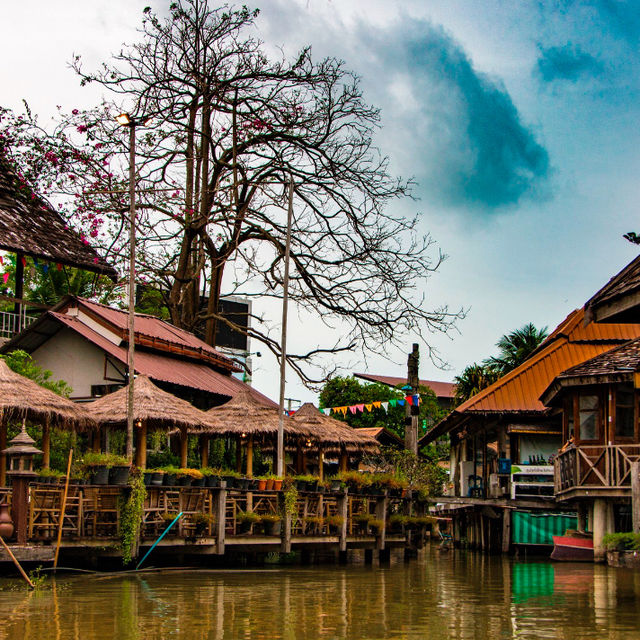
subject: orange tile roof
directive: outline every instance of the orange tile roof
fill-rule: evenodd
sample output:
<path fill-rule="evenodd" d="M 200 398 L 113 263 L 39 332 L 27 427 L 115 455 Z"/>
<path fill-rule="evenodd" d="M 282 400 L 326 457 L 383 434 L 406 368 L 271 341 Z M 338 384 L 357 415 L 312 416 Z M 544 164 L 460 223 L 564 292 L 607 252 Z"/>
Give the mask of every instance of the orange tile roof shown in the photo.
<path fill-rule="evenodd" d="M 640 337 L 640 324 L 599 324 L 591 323 L 584 327 L 584 309 L 578 309 L 571 313 L 550 335 L 540 348 L 528 359 L 518 367 L 456 408 L 455 413 L 478 412 L 482 413 L 499 412 L 543 412 L 545 408 L 539 398 L 552 380 L 562 372 L 611 349 L 616 346 L 634 338 Z"/>

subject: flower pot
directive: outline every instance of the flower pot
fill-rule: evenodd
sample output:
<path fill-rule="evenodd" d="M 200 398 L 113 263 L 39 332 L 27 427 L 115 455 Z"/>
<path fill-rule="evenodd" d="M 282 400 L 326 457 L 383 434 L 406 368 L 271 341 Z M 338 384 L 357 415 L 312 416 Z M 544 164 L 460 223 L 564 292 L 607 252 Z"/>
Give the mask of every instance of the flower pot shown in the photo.
<path fill-rule="evenodd" d="M 226 481 L 227 487 L 229 489 L 238 487 L 235 476 L 225 475 L 223 475 L 221 479 Z"/>
<path fill-rule="evenodd" d="M 267 480 L 265 479 L 261 479 L 257 481 L 257 490 L 261 491 L 266 490 L 267 482 Z"/>
<path fill-rule="evenodd" d="M 109 470 L 106 465 L 96 465 L 91 467 L 91 475 L 90 484 L 95 485 L 104 485 L 108 484 L 109 480 Z"/>
<path fill-rule="evenodd" d="M 258 481 L 254 479 L 249 478 L 246 482 L 247 482 L 247 489 L 251 491 L 253 491 L 257 490 L 258 485 Z"/>
<path fill-rule="evenodd" d="M 211 475 L 206 477 L 206 486 L 209 487 L 218 487 L 220 483 L 220 477 Z"/>
<path fill-rule="evenodd" d="M 264 521 L 264 527 L 265 535 L 270 536 L 279 536 L 281 532 L 281 521 L 280 520 L 276 521 Z"/>
<path fill-rule="evenodd" d="M 341 481 L 337 480 L 338 481 L 333 480 L 335 481 L 331 481 L 331 486 L 330 488 L 331 492 L 337 493 L 342 491 Z"/>
<path fill-rule="evenodd" d="M 310 492 L 312 492 L 316 491 L 317 487 L 317 482 L 318 481 L 315 480 L 311 481 L 306 481 L 306 490 Z"/>
<path fill-rule="evenodd" d="M 188 487 L 192 485 L 193 479 L 192 477 L 188 475 L 184 475 L 184 476 L 177 477 L 176 481 L 178 486 Z"/>
<path fill-rule="evenodd" d="M 253 523 L 248 521 L 246 522 L 242 522 L 238 524 L 239 533 L 242 534 L 250 534 L 252 531 L 252 527 Z"/>
<path fill-rule="evenodd" d="M 274 479 L 273 481 L 274 485 L 273 486 L 273 490 L 278 491 L 280 491 L 282 488 L 282 479 Z"/>
<path fill-rule="evenodd" d="M 271 491 L 274 489 L 274 481 L 272 478 L 268 478 L 266 481 L 266 490 Z"/>
<path fill-rule="evenodd" d="M 194 486 L 201 487 L 205 485 L 205 478 L 203 477 L 201 478 L 196 478 L 192 479 L 191 487 L 192 486 Z"/>
<path fill-rule="evenodd" d="M 124 466 L 113 466 L 109 471 L 109 485 L 126 485 L 128 482 L 130 471 L 130 465 Z"/>
<path fill-rule="evenodd" d="M 165 473 L 163 479 L 163 485 L 166 486 L 176 486 L 176 482 L 177 478 L 175 473 Z"/>
<path fill-rule="evenodd" d="M 7 504 L 2 504 L 0 507 L 0 536 L 4 539 L 8 539 L 13 535 L 14 531 L 14 525 L 11 516 L 9 512 L 9 508 Z"/>
<path fill-rule="evenodd" d="M 247 490 L 249 485 L 249 480 L 246 478 L 238 478 L 240 479 L 236 479 L 238 484 L 238 488 L 245 490 Z"/>
<path fill-rule="evenodd" d="M 164 478 L 165 474 L 161 472 L 154 472 L 151 476 L 151 486 L 162 486 L 164 482 Z"/>
<path fill-rule="evenodd" d="M 144 485 L 147 486 L 151 486 L 153 475 L 152 473 L 144 473 L 143 476 Z"/>

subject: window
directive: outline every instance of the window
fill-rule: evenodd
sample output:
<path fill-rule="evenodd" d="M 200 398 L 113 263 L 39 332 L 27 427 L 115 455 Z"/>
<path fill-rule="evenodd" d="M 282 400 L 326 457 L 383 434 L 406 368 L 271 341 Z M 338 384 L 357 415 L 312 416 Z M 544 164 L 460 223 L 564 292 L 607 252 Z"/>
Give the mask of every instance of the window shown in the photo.
<path fill-rule="evenodd" d="M 580 441 L 596 440 L 600 439 L 599 399 L 598 395 L 592 394 L 579 395 L 578 404 L 578 415 L 579 437 Z"/>
<path fill-rule="evenodd" d="M 621 385 L 616 388 L 615 395 L 616 400 L 615 413 L 615 435 L 616 439 L 633 439 L 635 435 L 634 428 L 634 404 L 635 396 L 633 387 L 630 385 Z"/>

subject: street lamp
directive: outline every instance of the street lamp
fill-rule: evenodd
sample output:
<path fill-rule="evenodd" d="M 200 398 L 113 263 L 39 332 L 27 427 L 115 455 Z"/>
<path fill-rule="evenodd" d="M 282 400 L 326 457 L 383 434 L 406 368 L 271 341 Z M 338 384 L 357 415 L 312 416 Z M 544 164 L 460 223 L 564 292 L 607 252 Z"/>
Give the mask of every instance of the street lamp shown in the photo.
<path fill-rule="evenodd" d="M 130 150 L 129 165 L 129 185 L 130 199 L 129 232 L 130 237 L 129 248 L 129 278 L 128 327 L 128 395 L 127 418 L 126 458 L 132 463 L 133 457 L 134 398 L 134 374 L 135 333 L 134 326 L 135 310 L 134 306 L 135 300 L 135 180 L 135 131 L 138 126 L 146 126 L 150 120 L 150 117 L 133 117 L 126 113 L 122 113 L 114 118 L 122 126 L 129 127 Z"/>

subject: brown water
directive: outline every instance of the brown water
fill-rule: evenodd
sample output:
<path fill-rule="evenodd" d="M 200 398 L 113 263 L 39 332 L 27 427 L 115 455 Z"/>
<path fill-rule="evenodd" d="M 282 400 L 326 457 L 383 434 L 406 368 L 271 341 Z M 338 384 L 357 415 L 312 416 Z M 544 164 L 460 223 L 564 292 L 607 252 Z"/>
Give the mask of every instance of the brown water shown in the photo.
<path fill-rule="evenodd" d="M 409 564 L 397 561 L 386 567 L 348 566 L 317 566 L 248 570 L 169 571 L 128 576 L 81 576 L 52 579 L 39 591 L 28 594 L 18 582 L 0 579 L 0 638 L 13 640 L 104 639 L 132 640 L 179 639 L 281 639 L 293 640 L 391 638 L 395 639 L 442 638 L 482 640 L 558 638 L 564 640 L 593 638 L 615 640 L 640 638 L 640 572 L 582 564 L 527 563 L 463 552 L 442 553 L 429 548 Z"/>

